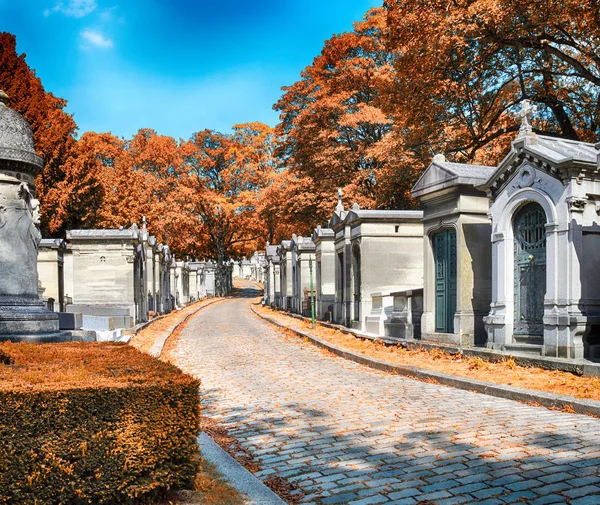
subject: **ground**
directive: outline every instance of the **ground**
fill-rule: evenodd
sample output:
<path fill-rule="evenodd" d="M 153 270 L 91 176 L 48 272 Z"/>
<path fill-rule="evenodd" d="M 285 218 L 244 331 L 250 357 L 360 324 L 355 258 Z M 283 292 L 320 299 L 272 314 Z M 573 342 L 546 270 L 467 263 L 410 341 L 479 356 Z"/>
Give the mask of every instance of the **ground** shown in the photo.
<path fill-rule="evenodd" d="M 328 354 L 295 337 L 288 336 L 251 313 L 250 306 L 258 292 L 247 288 L 244 296 L 206 307 L 191 318 L 170 350 L 170 358 L 183 369 L 201 377 L 204 414 L 219 420 L 259 461 L 263 470 L 258 474 L 263 480 L 274 473 L 298 484 L 305 495 L 302 503 L 401 504 L 433 503 L 440 505 L 468 503 L 488 504 L 521 503 L 541 504 L 564 503 L 573 505 L 600 504 L 600 419 L 560 412 L 383 373 Z"/>

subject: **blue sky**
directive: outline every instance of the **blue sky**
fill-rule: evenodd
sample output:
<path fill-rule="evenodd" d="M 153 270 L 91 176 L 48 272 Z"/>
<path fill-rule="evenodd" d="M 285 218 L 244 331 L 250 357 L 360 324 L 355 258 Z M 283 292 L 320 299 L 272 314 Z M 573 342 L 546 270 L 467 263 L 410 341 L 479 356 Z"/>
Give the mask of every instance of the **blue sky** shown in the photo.
<path fill-rule="evenodd" d="M 382 5 L 382 0 L 233 0 L 226 1 L 90 0 L 0 0 L 0 30 L 16 34 L 18 53 L 26 53 L 28 65 L 36 70 L 46 89 L 68 100 L 68 112 L 73 113 L 81 132 L 90 130 L 100 132 L 108 131 L 129 138 L 141 127 L 150 127 L 162 134 L 188 139 L 193 132 L 208 128 L 226 132 L 236 123 L 259 121 L 275 125 L 279 116 L 271 107 L 281 95 L 281 87 L 299 80 L 300 71 L 312 62 L 332 34 L 350 30 L 354 21 L 360 20 L 369 8 Z"/>

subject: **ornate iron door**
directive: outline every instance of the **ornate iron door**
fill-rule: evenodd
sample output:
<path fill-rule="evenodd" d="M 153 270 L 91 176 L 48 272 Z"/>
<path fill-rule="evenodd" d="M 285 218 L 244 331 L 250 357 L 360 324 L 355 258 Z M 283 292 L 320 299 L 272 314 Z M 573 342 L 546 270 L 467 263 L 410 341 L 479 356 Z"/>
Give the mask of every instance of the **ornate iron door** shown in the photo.
<path fill-rule="evenodd" d="M 543 324 L 544 298 L 546 291 L 546 219 L 544 210 L 537 203 L 530 203 L 521 209 L 516 216 L 514 221 L 515 239 L 515 329 L 513 333 L 523 335 L 543 335 Z"/>
<path fill-rule="evenodd" d="M 433 238 L 433 242 L 435 257 L 436 283 L 436 332 L 447 333 L 454 333 L 454 316 L 456 311 L 457 295 L 457 269 L 456 232 L 453 230 L 445 230 L 436 234 Z"/>

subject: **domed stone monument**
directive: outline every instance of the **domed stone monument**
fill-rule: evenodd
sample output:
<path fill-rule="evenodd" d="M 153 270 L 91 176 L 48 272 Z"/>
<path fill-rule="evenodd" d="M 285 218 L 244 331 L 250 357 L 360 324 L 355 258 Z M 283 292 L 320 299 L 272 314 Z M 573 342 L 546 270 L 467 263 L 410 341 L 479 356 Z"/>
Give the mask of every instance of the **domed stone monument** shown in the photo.
<path fill-rule="evenodd" d="M 59 331 L 58 315 L 46 309 L 38 294 L 37 256 L 41 235 L 38 229 L 39 221 L 39 202 L 35 197 L 34 179 L 43 166 L 43 160 L 35 153 L 33 135 L 29 124 L 19 113 L 8 107 L 9 97 L 0 90 L 0 340 L 49 342 L 63 340 L 69 336 Z"/>

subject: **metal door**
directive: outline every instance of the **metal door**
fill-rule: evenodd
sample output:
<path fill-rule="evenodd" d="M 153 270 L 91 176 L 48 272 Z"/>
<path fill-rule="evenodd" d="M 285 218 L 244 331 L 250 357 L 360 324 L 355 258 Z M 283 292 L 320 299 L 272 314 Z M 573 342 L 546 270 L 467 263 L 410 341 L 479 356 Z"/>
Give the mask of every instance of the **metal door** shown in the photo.
<path fill-rule="evenodd" d="M 433 243 L 435 256 L 436 286 L 436 332 L 447 333 L 454 333 L 454 316 L 456 311 L 457 295 L 457 279 L 456 234 L 455 230 L 445 230 L 436 234 L 433 238 Z"/>
<path fill-rule="evenodd" d="M 543 335 L 543 324 L 544 298 L 546 291 L 546 218 L 544 210 L 537 203 L 530 203 L 521 209 L 514 218 L 515 253 L 515 334 L 528 335 Z"/>

